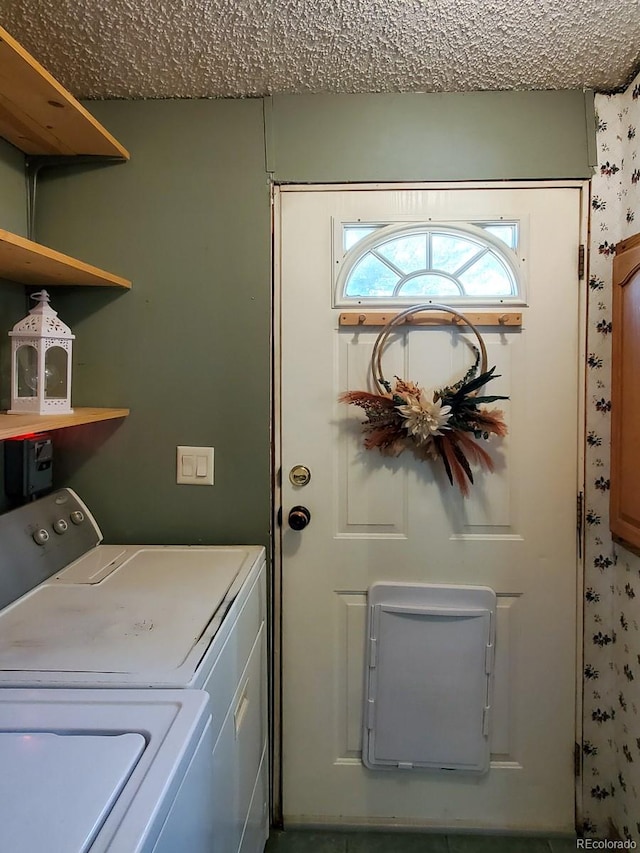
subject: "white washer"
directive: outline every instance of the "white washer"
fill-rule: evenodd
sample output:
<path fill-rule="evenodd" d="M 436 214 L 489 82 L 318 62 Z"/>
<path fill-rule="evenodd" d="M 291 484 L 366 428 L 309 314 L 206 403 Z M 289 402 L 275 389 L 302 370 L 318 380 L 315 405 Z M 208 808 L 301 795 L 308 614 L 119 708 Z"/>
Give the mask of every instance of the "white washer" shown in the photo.
<path fill-rule="evenodd" d="M 0 821 L 2 828 L 2 849 L 16 853 L 103 853 L 174 853 L 179 850 L 204 853 L 217 849 L 210 800 L 214 795 L 209 765 L 212 745 L 211 718 L 205 691 L 41 690 L 5 689 L 0 691 Z"/>
<path fill-rule="evenodd" d="M 262 546 L 171 546 L 101 545 L 102 535 L 88 508 L 72 490 L 64 489 L 0 517 L 0 605 L 5 605 L 0 612 L 0 687 L 187 688 L 207 691 L 212 715 L 212 777 L 217 790 L 210 806 L 216 822 L 216 851 L 222 853 L 261 853 L 268 834 L 265 551 Z"/>

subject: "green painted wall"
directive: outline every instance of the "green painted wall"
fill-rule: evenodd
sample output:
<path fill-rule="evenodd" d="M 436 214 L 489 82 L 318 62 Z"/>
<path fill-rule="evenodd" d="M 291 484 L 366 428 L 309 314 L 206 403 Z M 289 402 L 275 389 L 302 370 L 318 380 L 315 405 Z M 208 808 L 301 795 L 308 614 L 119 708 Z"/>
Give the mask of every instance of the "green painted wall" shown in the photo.
<path fill-rule="evenodd" d="M 55 289 L 53 306 L 76 333 L 74 404 L 131 406 L 128 420 L 65 430 L 55 434 L 57 483 L 74 486 L 95 511 L 109 542 L 267 542 L 270 513 L 270 217 L 268 169 L 278 181 L 369 181 L 510 178 L 590 177 L 593 142 L 593 98 L 580 92 L 566 93 L 482 93 L 460 96 L 280 96 L 267 100 L 92 102 L 89 108 L 132 152 L 131 162 L 123 165 L 72 167 L 44 172 L 38 192 L 37 240 L 133 280 L 132 291 Z M 212 488 L 175 485 L 175 449 L 178 444 L 215 446 L 217 483 Z"/>
<path fill-rule="evenodd" d="M 38 190 L 37 240 L 133 280 L 133 290 L 60 288 L 52 292 L 52 305 L 75 332 L 73 404 L 129 406 L 132 414 L 126 420 L 64 430 L 55 434 L 55 480 L 76 488 L 96 514 L 108 542 L 268 542 L 269 512 L 270 239 L 269 188 L 265 175 L 261 101 L 228 101 L 115 102 L 91 104 L 92 111 L 133 154 L 129 164 L 66 168 L 46 171 Z M 215 486 L 209 487 L 175 485 L 177 444 L 215 446 Z"/>
<path fill-rule="evenodd" d="M 490 92 L 431 94 L 325 95 L 275 96 L 265 102 L 268 162 L 275 180 L 291 182 L 408 181 L 590 178 L 596 161 L 593 93 L 574 90 L 530 92 Z"/>
<path fill-rule="evenodd" d="M 25 171 L 25 159 L 23 154 L 10 144 L 0 138 L 0 228 L 25 236 L 27 231 L 26 188 Z"/>

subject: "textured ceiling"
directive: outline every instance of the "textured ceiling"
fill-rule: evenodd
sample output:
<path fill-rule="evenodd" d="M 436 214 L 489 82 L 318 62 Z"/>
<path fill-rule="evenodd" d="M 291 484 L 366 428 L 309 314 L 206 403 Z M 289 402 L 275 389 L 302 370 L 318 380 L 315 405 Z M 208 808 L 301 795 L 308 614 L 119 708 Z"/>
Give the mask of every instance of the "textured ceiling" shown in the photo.
<path fill-rule="evenodd" d="M 76 96 L 101 98 L 192 97 L 226 97 L 309 92 L 441 92 L 504 89 L 560 89 L 589 87 L 604 92 L 624 86 L 638 69 L 640 53 L 640 0 L 370 0 L 0 0 L 0 23 Z"/>

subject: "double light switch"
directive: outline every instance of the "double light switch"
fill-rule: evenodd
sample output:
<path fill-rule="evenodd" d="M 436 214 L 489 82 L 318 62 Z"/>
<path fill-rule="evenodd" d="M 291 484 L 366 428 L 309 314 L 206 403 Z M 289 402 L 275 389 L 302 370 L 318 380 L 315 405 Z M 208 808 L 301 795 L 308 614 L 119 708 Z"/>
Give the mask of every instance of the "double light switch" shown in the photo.
<path fill-rule="evenodd" d="M 207 447 L 177 446 L 177 475 L 176 480 L 177 484 L 214 485 L 214 448 Z"/>

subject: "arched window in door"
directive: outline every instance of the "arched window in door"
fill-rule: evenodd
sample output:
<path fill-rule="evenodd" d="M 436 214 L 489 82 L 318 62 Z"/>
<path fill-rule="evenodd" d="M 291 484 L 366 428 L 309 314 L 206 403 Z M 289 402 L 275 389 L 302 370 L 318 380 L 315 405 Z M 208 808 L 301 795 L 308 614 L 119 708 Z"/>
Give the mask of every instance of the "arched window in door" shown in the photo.
<path fill-rule="evenodd" d="M 336 305 L 404 305 L 419 301 L 427 301 L 467 304 L 522 304 L 524 300 L 522 261 L 518 256 L 519 222 L 510 222 L 450 224 L 429 222 L 417 224 L 369 225 L 364 223 L 342 224 L 343 258 L 336 261 L 339 268 L 336 284 Z"/>

